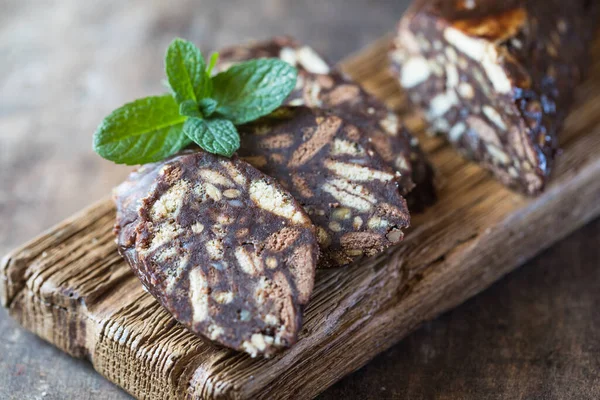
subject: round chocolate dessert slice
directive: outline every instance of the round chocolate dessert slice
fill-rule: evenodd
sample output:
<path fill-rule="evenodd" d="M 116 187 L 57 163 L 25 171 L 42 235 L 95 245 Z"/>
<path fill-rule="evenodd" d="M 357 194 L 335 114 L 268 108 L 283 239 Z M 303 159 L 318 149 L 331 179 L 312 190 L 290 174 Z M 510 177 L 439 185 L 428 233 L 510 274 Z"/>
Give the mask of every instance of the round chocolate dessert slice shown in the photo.
<path fill-rule="evenodd" d="M 436 191 L 434 183 L 434 171 L 420 147 L 418 139 L 411 134 L 396 114 L 390 110 L 379 100 L 364 90 L 359 84 L 325 61 L 323 57 L 309 47 L 301 45 L 290 37 L 276 37 L 270 40 L 231 47 L 222 51 L 218 68 L 222 70 L 238 62 L 250 59 L 264 57 L 277 57 L 296 67 L 298 71 L 298 79 L 296 87 L 286 100 L 286 105 L 305 106 L 329 110 L 360 128 L 371 138 L 371 142 L 378 155 L 393 169 L 400 173 L 398 184 L 401 194 L 405 196 L 411 212 L 421 212 L 436 201 Z"/>
<path fill-rule="evenodd" d="M 490 171 L 504 184 L 530 195 L 538 195 L 547 184 L 558 149 L 558 136 L 574 99 L 575 89 L 590 66 L 589 51 L 600 15 L 600 2 L 587 0 L 522 0 L 500 1 L 493 0 L 461 1 L 436 0 L 415 2 L 400 21 L 390 54 L 392 69 L 414 106 L 424 115 L 434 133 L 441 133 L 465 156 L 477 162 Z"/>
<path fill-rule="evenodd" d="M 317 234 L 323 253 L 319 267 L 343 266 L 365 256 L 371 256 L 400 241 L 403 236 L 402 230 L 409 225 L 409 215 L 406 202 L 398 190 L 399 173 L 388 167 L 370 144 L 370 138 L 359 128 L 335 114 L 322 110 L 303 107 L 282 107 L 270 116 L 250 125 L 240 127 L 241 143 L 240 156 L 265 173 L 276 178 L 303 206 L 317 227 Z"/>
<path fill-rule="evenodd" d="M 311 295 L 319 249 L 313 225 L 301 206 L 276 182 L 240 159 L 228 159 L 201 152 L 179 154 L 160 163 L 143 166 L 114 191 L 118 208 L 116 230 L 119 250 L 148 290 L 176 319 L 195 333 L 228 347 L 246 352 L 253 356 L 260 354 L 268 356 L 295 343 L 301 324 L 301 312 Z"/>

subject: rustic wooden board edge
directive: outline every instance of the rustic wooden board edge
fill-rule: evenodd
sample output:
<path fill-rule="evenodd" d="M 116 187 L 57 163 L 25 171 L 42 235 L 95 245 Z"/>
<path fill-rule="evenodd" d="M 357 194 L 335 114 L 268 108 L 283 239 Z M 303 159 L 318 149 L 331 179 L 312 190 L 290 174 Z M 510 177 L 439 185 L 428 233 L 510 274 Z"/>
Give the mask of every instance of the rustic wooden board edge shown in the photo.
<path fill-rule="evenodd" d="M 21 290 L 27 268 L 27 265 L 39 255 L 38 252 L 31 252 L 32 248 L 47 249 L 55 243 L 76 234 L 86 227 L 90 221 L 87 217 L 91 215 L 97 216 L 96 210 L 105 208 L 107 204 L 112 204 L 111 198 L 107 197 L 85 208 L 46 230 L 27 242 L 3 256 L 0 260 L 0 304 L 6 308 L 10 308 L 10 302 L 15 296 L 15 291 Z M 114 212 L 114 207 L 111 206 L 107 211 Z"/>
<path fill-rule="evenodd" d="M 530 257 L 600 214 L 600 158 L 600 132 L 597 121 L 592 121 L 594 130 L 588 132 L 590 116 L 597 116 L 597 106 L 591 105 L 581 111 L 588 122 L 580 127 L 575 120 L 568 129 L 579 133 L 572 135 L 554 180 L 546 193 L 537 199 L 524 199 L 514 195 L 490 181 L 486 174 L 472 166 L 463 170 L 469 172 L 467 182 L 451 183 L 447 190 L 468 189 L 473 190 L 473 201 L 457 212 L 466 212 L 465 221 L 475 220 L 476 227 L 465 230 L 464 235 L 446 239 L 445 245 L 434 250 L 435 238 L 423 239 L 435 233 L 435 226 L 424 216 L 415 218 L 417 227 L 402 246 L 389 254 L 360 266 L 320 274 L 314 301 L 309 308 L 305 332 L 298 345 L 277 359 L 265 361 L 253 361 L 221 351 L 204 350 L 170 357 L 166 348 L 151 354 L 174 364 L 167 372 L 156 373 L 148 363 L 128 347 L 118 322 L 110 321 L 111 311 L 88 307 L 90 302 L 111 295 L 108 288 L 95 292 L 94 298 L 78 296 L 47 284 L 54 277 L 42 276 L 43 253 L 57 243 L 64 243 L 90 227 L 101 227 L 103 236 L 108 236 L 114 210 L 109 200 L 103 200 L 64 222 L 5 257 L 0 266 L 0 295 L 10 314 L 28 329 L 74 356 L 90 359 L 98 371 L 139 398 L 166 398 L 170 396 L 259 398 L 312 397 L 346 374 L 356 369 L 403 337 L 421 323 L 455 306 L 486 287 Z M 376 88 L 386 78 L 383 70 L 371 77 L 374 68 L 380 68 L 387 41 L 383 40 L 350 60 L 344 68 L 370 88 Z M 112 259 L 107 263 L 112 284 L 119 284 L 120 293 L 130 294 L 137 301 L 148 301 L 149 297 L 140 291 L 139 284 L 128 270 L 109 267 L 119 259 Z M 401 105 L 401 96 L 388 94 L 394 90 L 388 79 L 382 92 L 392 106 Z M 495 212 L 491 203 L 497 201 L 514 201 L 511 213 Z M 337 297 L 325 296 L 328 289 L 353 287 L 353 293 Z M 444 220 L 453 209 L 451 204 L 446 207 L 439 205 L 440 219 Z M 491 211 L 491 225 L 478 214 Z M 105 254 L 100 252 L 86 258 L 95 262 Z M 169 322 L 168 314 L 156 310 L 162 321 Z M 173 335 L 187 334 L 180 328 L 172 326 Z M 438 144 L 425 140 L 425 148 L 435 148 Z M 478 183 L 486 179 L 478 188 L 468 184 L 470 179 Z M 187 346 L 198 346 L 197 342 L 184 339 Z M 131 370 L 125 374 L 119 363 Z M 104 239 L 101 246 L 111 248 Z"/>

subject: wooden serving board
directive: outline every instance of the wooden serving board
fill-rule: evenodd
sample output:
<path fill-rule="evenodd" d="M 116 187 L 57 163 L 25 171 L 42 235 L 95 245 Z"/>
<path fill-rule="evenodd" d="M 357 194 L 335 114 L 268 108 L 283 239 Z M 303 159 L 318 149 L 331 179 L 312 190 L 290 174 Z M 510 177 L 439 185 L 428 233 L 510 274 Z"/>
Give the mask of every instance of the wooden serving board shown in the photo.
<path fill-rule="evenodd" d="M 209 346 L 176 323 L 146 291 L 117 253 L 111 230 L 116 212 L 109 198 L 98 202 L 6 256 L 0 267 L 0 292 L 3 305 L 25 327 L 71 355 L 89 360 L 98 372 L 140 399 L 204 398 L 311 398 L 401 339 L 420 324 L 457 305 L 482 290 L 527 259 L 600 214 L 600 41 L 596 42 L 592 77 L 580 88 L 574 108 L 562 136 L 562 152 L 550 187 L 539 198 L 525 198 L 504 188 L 479 167 L 462 159 L 440 139 L 425 137 L 417 118 L 406 116 L 438 170 L 440 186 L 439 202 L 422 214 L 413 216 L 413 225 L 402 245 L 372 260 L 346 269 L 319 271 L 313 299 L 306 312 L 300 340 L 292 349 L 272 359 L 253 359 L 239 353 Z M 387 70 L 386 50 L 390 39 L 384 39 L 344 62 L 342 68 L 391 106 L 402 111 L 403 97 Z"/>

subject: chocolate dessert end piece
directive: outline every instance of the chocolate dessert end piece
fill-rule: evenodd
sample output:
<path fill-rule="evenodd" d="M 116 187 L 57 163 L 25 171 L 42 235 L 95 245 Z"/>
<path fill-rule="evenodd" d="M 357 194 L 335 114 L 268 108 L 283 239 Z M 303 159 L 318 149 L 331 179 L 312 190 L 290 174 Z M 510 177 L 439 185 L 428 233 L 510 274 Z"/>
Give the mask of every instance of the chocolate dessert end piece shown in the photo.
<path fill-rule="evenodd" d="M 295 343 L 301 326 L 302 309 L 308 302 L 313 288 L 315 271 L 319 250 L 314 227 L 298 202 L 274 180 L 240 159 L 228 159 L 201 152 L 179 154 L 160 163 L 143 166 L 115 191 L 114 197 L 118 208 L 116 230 L 119 251 L 148 290 L 178 321 L 195 333 L 209 340 L 254 356 L 261 355 L 268 356 Z"/>
<path fill-rule="evenodd" d="M 401 175 L 389 167 L 371 146 L 370 139 L 361 128 L 333 113 L 323 110 L 304 107 L 282 107 L 271 115 L 251 124 L 239 127 L 241 139 L 240 156 L 266 174 L 275 177 L 302 205 L 317 228 L 317 235 L 322 251 L 320 267 L 344 266 L 364 257 L 372 256 L 403 239 L 403 229 L 409 226 L 409 215 L 406 202 L 400 194 L 397 185 Z"/>
<path fill-rule="evenodd" d="M 411 211 L 421 211 L 436 200 L 435 188 L 433 183 L 434 171 L 419 146 L 418 140 L 411 135 L 396 115 L 381 102 L 367 92 L 358 84 L 333 67 L 311 48 L 299 44 L 289 37 L 278 37 L 268 41 L 254 43 L 244 46 L 232 47 L 221 52 L 221 70 L 233 64 L 253 58 L 268 57 L 278 57 L 296 67 L 299 73 L 297 86 L 287 99 L 286 104 L 296 106 L 305 106 L 330 110 L 337 115 L 359 127 L 370 137 L 373 146 L 385 163 L 399 173 L 398 186 L 401 194 L 405 196 Z"/>
<path fill-rule="evenodd" d="M 466 156 L 480 163 L 495 174 L 499 181 L 532 196 L 543 190 L 552 167 L 558 144 L 557 137 L 572 101 L 575 87 L 581 80 L 588 61 L 588 51 L 600 7 L 598 2 L 586 0 L 515 0 L 502 2 L 490 0 L 417 1 L 401 20 L 390 55 L 394 71 L 413 104 L 423 112 L 433 131 L 442 133 Z"/>

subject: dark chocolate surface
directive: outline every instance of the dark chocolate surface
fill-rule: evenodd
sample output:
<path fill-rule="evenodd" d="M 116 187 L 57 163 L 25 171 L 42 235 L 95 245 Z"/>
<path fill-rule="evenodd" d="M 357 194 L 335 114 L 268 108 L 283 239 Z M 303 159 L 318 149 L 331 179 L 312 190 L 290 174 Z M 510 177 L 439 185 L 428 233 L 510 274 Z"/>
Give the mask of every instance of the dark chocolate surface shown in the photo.
<path fill-rule="evenodd" d="M 282 107 L 270 116 L 239 129 L 241 137 L 240 156 L 269 176 L 275 177 L 302 205 L 317 227 L 317 235 L 323 252 L 320 267 L 342 266 L 366 256 L 371 256 L 400 241 L 403 236 L 402 230 L 409 225 L 409 215 L 406 203 L 398 189 L 399 173 L 388 167 L 371 146 L 370 139 L 364 130 L 333 113 L 318 109 L 303 107 Z"/>
<path fill-rule="evenodd" d="M 584 0 L 565 2 L 558 0 L 512 1 L 506 2 L 465 0 L 419 2 L 401 21 L 391 56 L 395 71 L 413 103 L 424 112 L 434 131 L 446 134 L 449 140 L 466 156 L 477 161 L 490 170 L 505 184 L 529 194 L 539 193 L 545 187 L 558 147 L 557 137 L 570 106 L 575 88 L 583 76 L 588 59 L 588 49 L 599 7 L 596 3 Z"/>
<path fill-rule="evenodd" d="M 301 313 L 312 292 L 318 249 L 314 228 L 300 205 L 275 181 L 239 159 L 231 160 L 198 151 L 184 153 L 159 163 L 143 166 L 114 191 L 118 209 L 116 231 L 119 250 L 146 287 L 176 319 L 194 332 L 214 342 L 255 355 L 270 355 L 295 343 L 301 324 Z"/>

